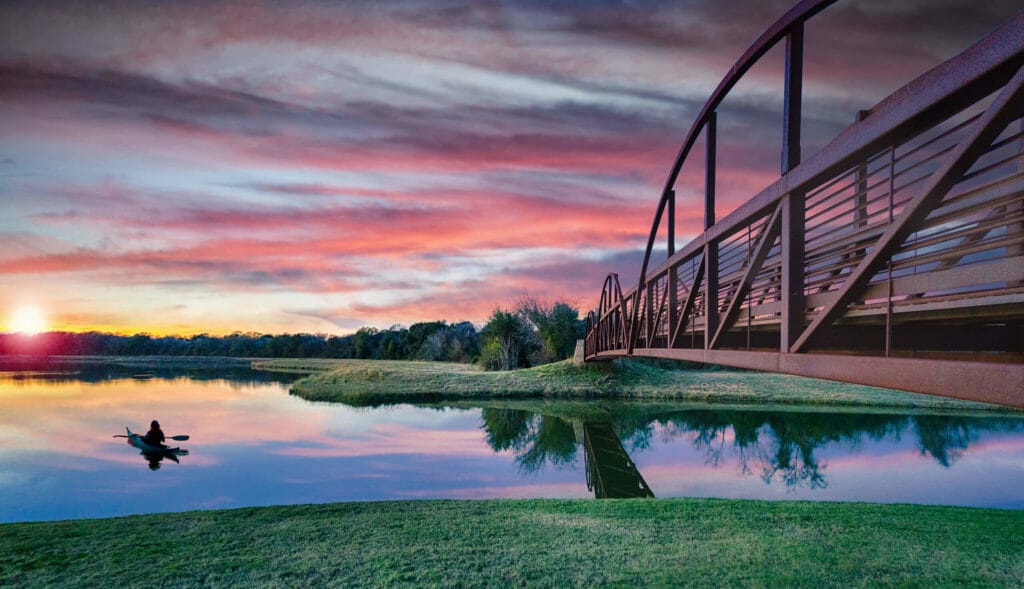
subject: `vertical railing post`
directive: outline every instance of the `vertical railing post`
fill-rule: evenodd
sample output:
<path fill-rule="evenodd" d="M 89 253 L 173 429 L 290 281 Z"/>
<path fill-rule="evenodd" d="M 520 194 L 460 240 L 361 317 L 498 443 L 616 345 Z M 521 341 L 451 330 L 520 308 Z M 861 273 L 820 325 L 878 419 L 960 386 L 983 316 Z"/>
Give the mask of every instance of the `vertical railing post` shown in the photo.
<path fill-rule="evenodd" d="M 868 165 L 866 161 L 859 164 L 856 169 L 856 179 L 854 200 L 853 219 L 854 227 L 859 229 L 868 224 Z M 859 110 L 857 116 L 857 122 L 863 121 L 870 113 L 870 111 L 864 110 Z"/>
<path fill-rule="evenodd" d="M 718 324 L 718 247 L 717 242 L 706 242 L 704 246 L 705 270 L 705 289 L 704 293 L 705 321 L 704 348 L 708 349 Z M 711 112 L 705 125 L 706 141 L 705 194 L 705 204 L 704 227 L 705 231 L 715 224 L 716 157 L 717 153 L 717 113 Z"/>
<path fill-rule="evenodd" d="M 676 198 L 676 194 L 674 190 L 669 190 L 667 194 L 667 254 L 670 258 L 675 252 L 675 220 Z"/>
<path fill-rule="evenodd" d="M 805 198 L 803 193 L 791 193 L 783 197 L 781 236 L 781 274 L 782 301 L 780 350 L 786 354 L 804 329 L 805 312 L 804 281 Z M 803 41 L 803 22 L 793 25 L 786 39 L 783 125 L 781 172 L 783 176 L 800 163 L 800 145 L 802 89 Z"/>
<path fill-rule="evenodd" d="M 887 290 L 885 328 L 884 353 L 886 357 L 890 357 L 892 353 L 892 335 L 893 319 L 892 315 L 893 309 L 892 256 L 890 255 L 887 261 Z M 896 146 L 892 145 L 889 151 L 889 165 L 888 174 L 889 178 L 888 189 L 887 216 L 887 225 L 891 225 L 893 221 L 894 193 L 895 189 L 895 158 Z"/>
<path fill-rule="evenodd" d="M 802 87 L 803 43 L 803 23 L 798 23 L 793 25 L 786 39 L 785 56 L 783 130 L 781 171 L 784 175 L 800 163 Z"/>
<path fill-rule="evenodd" d="M 677 289 L 678 279 L 678 272 L 676 264 L 669 267 L 667 279 L 668 281 L 668 299 L 667 303 L 668 309 L 667 326 L 668 324 L 666 347 L 671 347 L 671 340 L 672 334 L 676 331 L 679 315 Z M 671 257 L 675 252 L 675 190 L 669 191 L 668 230 L 668 256 Z"/>
<path fill-rule="evenodd" d="M 671 340 L 671 335 L 675 330 L 679 315 L 677 295 L 677 290 L 678 272 L 675 265 L 669 267 L 667 279 L 668 283 L 668 299 L 667 303 L 668 311 L 667 315 L 668 335 L 668 339 Z M 674 190 L 669 190 L 668 195 L 668 235 L 667 252 L 669 259 L 675 254 L 675 224 L 676 194 Z M 671 347 L 671 341 L 668 341 L 666 347 Z"/>
<path fill-rule="evenodd" d="M 704 222 L 705 231 L 715 224 L 715 194 L 716 184 L 715 180 L 716 170 L 717 142 L 717 112 L 710 112 L 705 126 L 706 142 L 705 183 Z"/>
<path fill-rule="evenodd" d="M 1019 240 L 1024 239 L 1024 221 L 1019 220 L 1007 226 L 1007 234 L 1017 240 L 1006 247 L 1006 257 L 1011 257 L 1024 256 L 1024 244 Z M 1024 116 L 1018 122 L 1018 129 L 1021 134 L 1021 136 L 1017 143 L 1018 151 L 1018 157 L 1016 167 L 1018 173 L 1024 173 Z M 1019 213 L 1024 212 L 1024 199 L 1018 199 L 1007 208 L 1007 215 L 1011 217 L 1015 213 Z M 1024 286 L 1024 281 L 1012 281 L 1007 286 L 1014 287 Z"/>
<path fill-rule="evenodd" d="M 646 285 L 645 290 L 645 303 L 644 307 L 645 315 L 644 321 L 645 331 L 645 347 L 652 348 L 652 336 L 654 328 L 654 306 L 653 301 L 654 289 L 656 281 L 649 280 Z"/>

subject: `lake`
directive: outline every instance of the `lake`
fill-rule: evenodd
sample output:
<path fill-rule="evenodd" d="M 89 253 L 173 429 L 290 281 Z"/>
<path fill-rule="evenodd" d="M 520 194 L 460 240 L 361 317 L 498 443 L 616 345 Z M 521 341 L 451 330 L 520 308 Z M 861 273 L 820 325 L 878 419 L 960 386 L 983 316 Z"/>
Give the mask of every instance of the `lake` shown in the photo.
<path fill-rule="evenodd" d="M 261 505 L 432 498 L 617 497 L 705 497 L 890 502 L 1024 508 L 1024 417 L 1010 414 L 912 414 L 896 412 L 859 412 L 848 409 L 763 410 L 664 403 L 497 401 L 457 407 L 390 406 L 371 408 L 308 402 L 287 393 L 293 376 L 240 369 L 127 368 L 111 366 L 57 366 L 40 370 L 0 370 L 0 522 L 68 519 Z M 150 459 L 115 436 L 129 427 L 142 433 L 155 417 L 168 435 L 190 434 L 179 461 Z"/>

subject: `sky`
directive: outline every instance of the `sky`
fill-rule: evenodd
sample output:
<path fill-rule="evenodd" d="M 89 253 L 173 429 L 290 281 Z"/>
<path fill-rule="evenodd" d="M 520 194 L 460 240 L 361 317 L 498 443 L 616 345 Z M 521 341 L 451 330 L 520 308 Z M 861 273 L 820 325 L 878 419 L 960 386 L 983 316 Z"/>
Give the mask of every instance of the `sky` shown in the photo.
<path fill-rule="evenodd" d="M 483 323 L 493 309 L 525 296 L 572 302 L 584 313 L 596 305 L 605 274 L 618 271 L 625 287 L 636 278 L 659 194 L 681 142 L 705 100 L 742 52 L 792 4 L 784 1 L 584 2 L 137 2 L 3 1 L 0 12 L 0 331 L 10 331 L 27 305 L 40 310 L 49 329 L 165 334 L 264 332 L 350 333 L 361 326 L 386 327 L 440 319 Z M 1019 1 L 843 0 L 807 24 L 802 153 L 813 154 L 865 110 L 916 76 L 965 49 L 1020 10 Z M 779 46 L 739 84 L 719 111 L 718 218 L 778 178 L 783 50 Z M 702 161 L 696 156 L 678 181 L 677 242 L 684 243 L 702 229 Z"/>

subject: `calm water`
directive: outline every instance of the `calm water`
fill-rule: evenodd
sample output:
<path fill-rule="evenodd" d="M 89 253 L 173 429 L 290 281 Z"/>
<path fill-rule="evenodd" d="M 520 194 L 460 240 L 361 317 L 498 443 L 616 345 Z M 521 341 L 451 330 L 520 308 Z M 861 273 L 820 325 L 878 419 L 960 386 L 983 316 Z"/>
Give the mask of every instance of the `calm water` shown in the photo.
<path fill-rule="evenodd" d="M 259 505 L 416 498 L 570 497 L 618 496 L 727 497 L 929 503 L 1024 508 L 1024 422 L 1023 418 L 693 409 L 624 404 L 561 403 L 553 409 L 541 404 L 483 408 L 428 408 L 405 405 L 368 409 L 308 402 L 287 394 L 288 377 L 244 370 L 209 372 L 95 367 L 64 372 L 0 372 L 0 521 L 48 520 Z M 155 417 L 168 435 L 189 434 L 188 455 L 154 464 L 115 435 L 128 426 L 141 431 Z"/>

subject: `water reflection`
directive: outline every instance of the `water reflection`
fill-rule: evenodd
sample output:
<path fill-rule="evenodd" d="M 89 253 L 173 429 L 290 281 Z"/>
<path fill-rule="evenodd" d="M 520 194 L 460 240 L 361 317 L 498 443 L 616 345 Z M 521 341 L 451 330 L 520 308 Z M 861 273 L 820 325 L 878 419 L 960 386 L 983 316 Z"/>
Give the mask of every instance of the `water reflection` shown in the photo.
<path fill-rule="evenodd" d="M 585 422 L 577 419 L 574 423 L 577 432 L 583 432 L 581 445 L 585 448 L 586 458 L 586 470 L 588 490 L 593 492 L 596 498 L 653 498 L 654 495 L 627 452 L 621 443 L 610 422 Z"/>
<path fill-rule="evenodd" d="M 920 453 L 948 469 L 983 432 L 1024 432 L 1024 421 L 1019 419 L 934 415 L 908 415 L 729 410 L 691 410 L 656 416 L 627 416 L 604 420 L 567 417 L 506 408 L 484 408 L 481 414 L 488 444 L 496 451 L 511 450 L 521 471 L 534 473 L 549 463 L 556 468 L 573 462 L 580 446 L 585 454 L 588 487 L 598 498 L 653 496 L 626 448 L 636 451 L 648 448 L 657 431 L 663 443 L 686 438 L 704 455 L 706 464 L 716 469 L 732 457 L 737 461 L 741 476 L 758 476 L 767 486 L 777 481 L 789 488 L 825 489 L 828 485 L 827 464 L 815 455 L 819 448 L 835 443 L 855 452 L 867 439 L 876 442 L 897 442 L 910 431 Z"/>
<path fill-rule="evenodd" d="M 662 403 L 582 401 L 494 401 L 430 407 L 406 405 L 366 408 L 308 402 L 288 393 L 286 382 L 294 376 L 173 366 L 157 372 L 138 366 L 60 366 L 0 374 L 0 522 L 93 517 L 259 505 L 426 498 L 620 497 L 727 497 L 933 503 L 1024 509 L 1024 419 L 1012 413 L 957 415 L 857 414 L 855 410 L 769 411 Z M 137 454 L 109 436 L 158 415 L 178 434 L 188 431 L 191 456 L 175 461 Z"/>
<path fill-rule="evenodd" d="M 41 359 L 0 357 L 0 375 L 15 382 L 58 383 L 81 383 L 94 384 L 117 380 L 131 379 L 142 382 L 154 379 L 171 380 L 186 378 L 193 381 L 204 382 L 226 380 L 238 385 L 253 385 L 269 383 L 289 384 L 301 378 L 300 374 L 251 370 L 247 361 L 228 361 L 227 365 L 212 362 L 195 365 L 183 364 L 174 361 L 162 362 L 158 359 L 147 361 L 143 358 L 121 364 L 100 364 L 78 360 L 72 357 L 56 359 Z"/>
<path fill-rule="evenodd" d="M 549 463 L 557 468 L 575 464 L 579 447 L 584 448 L 587 486 L 598 498 L 654 497 L 614 431 L 611 423 L 594 422 L 581 419 L 569 419 L 522 410 L 498 408 L 483 408 L 481 414 L 487 442 L 497 452 L 511 450 L 515 456 L 514 460 L 520 471 L 528 474 L 535 473 Z"/>
<path fill-rule="evenodd" d="M 146 459 L 149 469 L 154 471 L 160 469 L 162 460 L 166 459 L 178 464 L 180 464 L 179 456 L 188 456 L 188 450 L 180 450 L 176 452 L 154 452 L 140 451 L 140 454 Z"/>

